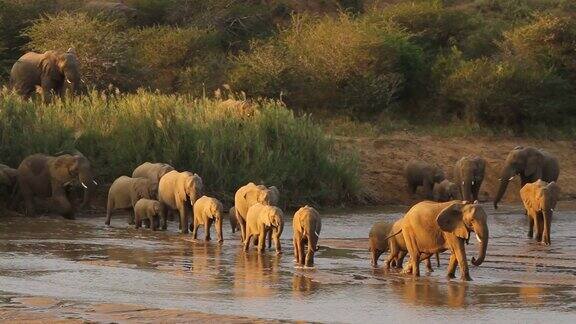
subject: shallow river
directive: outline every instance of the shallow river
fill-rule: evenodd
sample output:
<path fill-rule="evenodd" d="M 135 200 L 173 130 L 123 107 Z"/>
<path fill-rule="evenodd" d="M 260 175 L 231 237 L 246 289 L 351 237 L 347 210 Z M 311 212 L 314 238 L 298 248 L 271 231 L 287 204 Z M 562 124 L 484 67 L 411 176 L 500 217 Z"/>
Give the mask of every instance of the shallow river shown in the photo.
<path fill-rule="evenodd" d="M 409 320 L 456 321 L 467 319 L 513 322 L 576 322 L 576 204 L 563 204 L 555 212 L 552 228 L 552 246 L 542 246 L 526 238 L 527 222 L 519 206 L 504 206 L 496 212 L 488 206 L 490 237 L 486 261 L 479 267 L 471 266 L 472 283 L 445 279 L 448 252 L 441 255 L 441 267 L 430 274 L 422 269 L 422 277 L 414 279 L 392 271 L 388 272 L 370 267 L 366 236 L 372 223 L 378 220 L 394 220 L 400 217 L 404 207 L 350 212 L 323 213 L 323 225 L 315 269 L 296 269 L 293 264 L 291 223 L 288 219 L 282 237 L 283 255 L 277 257 L 272 250 L 261 256 L 252 250 L 247 254 L 243 253 L 238 242 L 238 233 L 233 234 L 225 221 L 224 244 L 191 242 L 190 237 L 176 234 L 174 222 L 166 233 L 127 228 L 125 217 L 119 215 L 112 219 L 113 228 L 105 228 L 103 215 L 84 215 L 73 221 L 45 216 L 34 219 L 0 216 L 0 305 L 9 305 L 11 296 L 42 296 L 84 303 L 116 303 L 141 305 L 146 307 L 194 310 L 208 313 L 242 315 L 260 318 L 330 322 L 401 322 Z M 471 242 L 466 251 L 469 258 L 477 254 L 477 245 Z"/>

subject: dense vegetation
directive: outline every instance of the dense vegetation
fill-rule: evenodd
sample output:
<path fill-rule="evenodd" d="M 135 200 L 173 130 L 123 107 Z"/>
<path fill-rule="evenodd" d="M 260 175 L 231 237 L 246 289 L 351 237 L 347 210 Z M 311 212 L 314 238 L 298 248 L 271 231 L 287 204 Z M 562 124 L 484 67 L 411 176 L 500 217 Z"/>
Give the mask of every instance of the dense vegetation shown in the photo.
<path fill-rule="evenodd" d="M 110 181 L 120 175 L 128 175 L 143 161 L 166 161 L 181 170 L 186 169 L 202 175 L 209 193 L 230 201 L 236 188 L 250 181 L 280 186 L 286 205 L 305 202 L 334 203 L 351 200 L 357 192 L 356 165 L 354 159 L 338 157 L 333 153 L 333 144 L 308 117 L 297 117 L 281 103 L 270 100 L 248 103 L 244 101 L 213 99 L 194 99 L 187 96 L 153 94 L 140 91 L 134 94 L 104 95 L 94 92 L 75 100 L 59 101 L 36 110 L 32 102 L 26 102 L 4 90 L 0 95 L 0 155 L 5 163 L 16 166 L 27 155 L 38 152 L 54 153 L 64 149 L 78 149 L 91 159 L 101 180 Z"/>
<path fill-rule="evenodd" d="M 312 1 L 286 0 L 263 1 L 203 0 L 129 0 L 122 2 L 98 0 L 47 1 L 37 0 L 0 0 L 0 79 L 6 80 L 13 61 L 26 50 L 64 49 L 75 46 L 82 60 L 87 85 L 102 89 L 111 84 L 123 91 L 147 88 L 165 93 L 208 94 L 225 84 L 252 97 L 281 98 L 290 108 L 333 118 L 345 118 L 354 122 L 367 121 L 377 130 L 396 124 L 415 126 L 423 119 L 443 125 L 464 125 L 471 129 L 483 129 L 504 134 L 533 135 L 574 134 L 576 109 L 576 1 L 564 0 L 336 0 Z M 334 128 L 345 132 L 342 126 Z"/>

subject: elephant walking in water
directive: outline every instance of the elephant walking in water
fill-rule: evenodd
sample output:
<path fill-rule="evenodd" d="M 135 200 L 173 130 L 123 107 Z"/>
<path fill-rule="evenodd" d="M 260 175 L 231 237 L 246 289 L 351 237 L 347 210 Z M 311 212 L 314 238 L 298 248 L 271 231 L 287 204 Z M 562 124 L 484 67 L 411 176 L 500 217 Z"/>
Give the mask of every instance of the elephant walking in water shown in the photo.
<path fill-rule="evenodd" d="M 457 161 L 454 167 L 454 173 L 453 175 L 455 183 L 458 187 L 463 200 L 468 201 L 477 201 L 482 183 L 484 179 L 486 166 L 486 161 L 482 158 L 478 156 L 466 156 Z"/>
<path fill-rule="evenodd" d="M 508 155 L 501 173 L 499 190 L 494 200 L 494 207 L 498 209 L 498 204 L 506 191 L 509 181 L 513 179 L 516 175 L 520 175 L 521 185 L 521 189 L 525 184 L 534 182 L 540 179 L 546 182 L 558 181 L 560 170 L 558 159 L 547 152 L 531 147 L 526 147 L 518 146 L 511 151 Z"/>
<path fill-rule="evenodd" d="M 89 205 L 95 191 L 97 183 L 94 179 L 94 174 L 90 162 L 85 156 L 78 152 L 71 154 L 64 154 L 56 156 L 50 156 L 42 154 L 36 154 L 29 156 L 23 160 L 18 168 L 18 181 L 19 189 L 24 200 L 25 208 L 25 214 L 28 216 L 35 216 L 35 204 L 39 202 L 35 198 L 49 198 L 50 202 L 46 206 L 53 211 L 70 219 L 74 218 L 73 208 L 66 194 L 65 186 L 71 183 L 78 181 L 85 190 L 82 207 L 85 207 Z"/>
<path fill-rule="evenodd" d="M 550 231 L 553 211 L 559 198 L 560 190 L 559 186 L 554 182 L 549 183 L 539 180 L 535 182 L 526 184 L 520 191 L 520 194 L 526 210 L 529 221 L 529 228 L 528 237 L 533 238 L 534 226 L 536 229 L 536 240 L 546 245 L 550 245 Z"/>
<path fill-rule="evenodd" d="M 73 95 L 79 92 L 81 80 L 80 65 L 78 58 L 74 49 L 70 48 L 67 52 L 62 52 L 53 50 L 42 53 L 29 52 L 25 54 L 16 61 L 13 66 L 10 73 L 10 85 L 21 96 L 26 99 L 30 98 L 35 91 L 37 86 L 41 88 L 44 103 L 51 102 L 51 91 L 63 98 L 68 83 Z"/>

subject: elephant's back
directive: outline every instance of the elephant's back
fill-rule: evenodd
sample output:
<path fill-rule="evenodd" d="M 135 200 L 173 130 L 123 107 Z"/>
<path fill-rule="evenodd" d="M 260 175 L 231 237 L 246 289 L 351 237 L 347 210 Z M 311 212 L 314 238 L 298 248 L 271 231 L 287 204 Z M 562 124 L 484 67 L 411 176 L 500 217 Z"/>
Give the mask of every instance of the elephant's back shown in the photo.
<path fill-rule="evenodd" d="M 157 201 L 152 199 L 140 198 L 136 203 L 134 207 L 135 212 L 140 211 L 144 211 L 148 209 L 153 207 L 153 204 Z"/>
<path fill-rule="evenodd" d="M 21 163 L 17 169 L 20 174 L 25 178 L 30 177 L 34 178 L 38 177 L 47 176 L 48 174 L 48 168 L 49 156 L 42 154 L 35 154 L 25 158 Z"/>
<path fill-rule="evenodd" d="M 131 186 L 135 178 L 133 178 L 126 176 L 120 176 L 114 180 L 110 188 L 109 192 L 112 193 L 127 190 L 129 186 Z"/>
<path fill-rule="evenodd" d="M 41 71 L 39 65 L 40 62 L 43 58 L 43 54 L 32 52 L 28 52 L 22 56 L 16 61 L 12 67 L 11 72 L 11 80 L 14 82 L 19 82 L 24 80 L 25 78 L 28 82 L 33 80 L 27 80 L 33 77 L 39 81 Z"/>

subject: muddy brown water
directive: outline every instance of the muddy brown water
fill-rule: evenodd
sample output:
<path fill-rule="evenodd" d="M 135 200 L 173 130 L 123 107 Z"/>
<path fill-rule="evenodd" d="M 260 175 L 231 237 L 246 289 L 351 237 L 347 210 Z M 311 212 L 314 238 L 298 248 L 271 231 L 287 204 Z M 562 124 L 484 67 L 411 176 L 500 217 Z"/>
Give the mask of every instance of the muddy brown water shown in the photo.
<path fill-rule="evenodd" d="M 34 219 L 0 215 L 0 306 L 9 307 L 13 298 L 20 296 L 41 296 L 76 302 L 133 304 L 152 308 L 177 309 L 272 319 L 299 320 L 327 322 L 355 322 L 378 323 L 385 321 L 401 322 L 411 320 L 438 322 L 468 320 L 488 320 L 500 322 L 576 322 L 576 203 L 561 205 L 555 213 L 552 228 L 552 246 L 542 246 L 526 238 L 527 222 L 520 206 L 504 206 L 497 211 L 486 205 L 489 216 L 490 239 L 486 261 L 479 267 L 471 266 L 472 283 L 445 279 L 448 252 L 441 255 L 441 268 L 416 279 L 402 275 L 397 272 L 371 268 L 367 248 L 367 234 L 372 223 L 379 220 L 396 220 L 406 209 L 402 207 L 356 211 L 323 212 L 323 225 L 315 269 L 295 269 L 293 262 L 290 219 L 286 224 L 282 239 L 283 255 L 277 256 L 272 250 L 261 256 L 252 250 L 247 254 L 242 252 L 238 240 L 238 233 L 234 234 L 225 226 L 225 242 L 221 247 L 215 243 L 192 242 L 189 236 L 176 234 L 176 224 L 172 223 L 166 233 L 128 228 L 123 217 L 114 217 L 111 229 L 104 227 L 104 215 L 83 215 L 73 222 L 54 216 L 42 216 Z M 468 258 L 477 254 L 476 242 L 467 246 Z"/>

